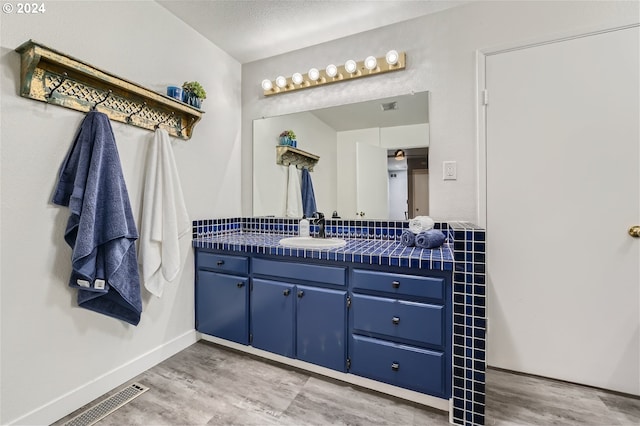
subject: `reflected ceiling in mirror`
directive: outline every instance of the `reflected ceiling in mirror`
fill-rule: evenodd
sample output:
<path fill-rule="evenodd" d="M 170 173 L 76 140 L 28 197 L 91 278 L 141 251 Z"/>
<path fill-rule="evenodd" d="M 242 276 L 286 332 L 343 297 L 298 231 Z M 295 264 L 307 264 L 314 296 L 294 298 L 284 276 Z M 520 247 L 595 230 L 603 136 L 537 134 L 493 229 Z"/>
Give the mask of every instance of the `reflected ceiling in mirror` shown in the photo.
<path fill-rule="evenodd" d="M 427 158 L 415 163 L 426 169 L 415 171 L 421 175 L 416 177 L 411 167 L 404 171 L 391 173 L 388 167 L 388 153 L 399 149 L 408 150 L 422 148 L 421 152 L 427 152 L 429 144 L 429 114 L 428 91 L 392 97 L 254 120 L 253 129 L 253 216 L 287 217 L 287 194 L 290 171 L 294 179 L 300 179 L 301 172 L 276 164 L 275 155 L 279 134 L 285 130 L 293 130 L 297 138 L 297 148 L 320 157 L 319 161 L 310 174 L 318 210 L 330 218 L 334 212 L 342 219 L 367 219 L 404 220 L 412 215 L 410 208 L 413 204 L 422 206 L 422 215 L 428 207 L 428 173 Z M 294 208 L 293 217 L 301 217 L 302 213 L 297 216 Z M 427 181 L 413 182 L 416 178 Z"/>

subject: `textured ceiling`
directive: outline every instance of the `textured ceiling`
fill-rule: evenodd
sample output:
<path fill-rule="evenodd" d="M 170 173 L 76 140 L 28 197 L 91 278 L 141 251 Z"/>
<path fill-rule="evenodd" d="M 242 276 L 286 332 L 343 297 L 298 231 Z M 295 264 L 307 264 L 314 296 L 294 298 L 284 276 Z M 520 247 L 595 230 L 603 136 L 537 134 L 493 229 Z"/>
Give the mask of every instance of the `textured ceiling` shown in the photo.
<path fill-rule="evenodd" d="M 211 0 L 207 1 L 193 0 L 171 1 L 157 0 L 161 5 L 229 54 L 241 63 L 246 63 L 314 45 L 457 6 L 469 2 L 453 0 L 440 1 L 434 0 Z"/>

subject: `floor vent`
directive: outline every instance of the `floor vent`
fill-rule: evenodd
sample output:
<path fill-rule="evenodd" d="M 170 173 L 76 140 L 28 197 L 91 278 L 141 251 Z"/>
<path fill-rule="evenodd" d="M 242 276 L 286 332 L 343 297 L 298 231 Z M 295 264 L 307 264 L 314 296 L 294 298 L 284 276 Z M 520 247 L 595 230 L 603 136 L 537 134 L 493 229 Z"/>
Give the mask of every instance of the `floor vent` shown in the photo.
<path fill-rule="evenodd" d="M 94 424 L 134 399 L 145 392 L 149 390 L 149 388 L 138 383 L 134 383 L 84 411 L 67 422 L 62 426 L 89 426 Z"/>

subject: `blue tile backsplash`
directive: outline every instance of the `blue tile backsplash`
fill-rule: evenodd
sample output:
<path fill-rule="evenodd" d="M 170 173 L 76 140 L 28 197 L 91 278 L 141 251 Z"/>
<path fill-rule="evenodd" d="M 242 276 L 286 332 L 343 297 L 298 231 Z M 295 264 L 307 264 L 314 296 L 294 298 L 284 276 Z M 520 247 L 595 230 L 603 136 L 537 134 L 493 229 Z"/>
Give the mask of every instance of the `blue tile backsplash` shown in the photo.
<path fill-rule="evenodd" d="M 409 226 L 407 221 L 326 220 L 326 237 L 335 237 L 347 240 L 347 246 L 336 249 L 311 250 L 285 248 L 277 244 L 281 238 L 298 234 L 298 219 L 289 219 L 265 217 L 234 218 L 199 220 L 193 222 L 193 247 L 350 262 L 451 271 L 453 276 L 452 395 L 452 411 L 450 415 L 453 423 L 463 425 L 485 425 L 486 319 L 485 230 L 468 222 L 437 222 L 434 227 L 443 232 L 447 238 L 445 244 L 437 249 L 423 249 L 401 246 L 400 241 L 401 232 Z M 317 235 L 318 227 L 312 224 L 311 235 Z"/>

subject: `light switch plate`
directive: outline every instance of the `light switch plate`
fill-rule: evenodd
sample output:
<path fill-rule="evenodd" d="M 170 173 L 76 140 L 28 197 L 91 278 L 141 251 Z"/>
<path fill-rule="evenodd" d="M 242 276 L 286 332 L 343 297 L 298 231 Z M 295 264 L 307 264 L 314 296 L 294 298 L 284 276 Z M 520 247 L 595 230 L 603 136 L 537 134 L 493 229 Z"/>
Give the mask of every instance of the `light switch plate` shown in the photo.
<path fill-rule="evenodd" d="M 457 166 L 456 161 L 444 161 L 443 164 L 443 180 L 456 180 L 457 178 Z"/>

